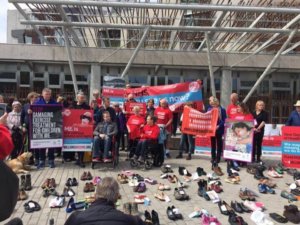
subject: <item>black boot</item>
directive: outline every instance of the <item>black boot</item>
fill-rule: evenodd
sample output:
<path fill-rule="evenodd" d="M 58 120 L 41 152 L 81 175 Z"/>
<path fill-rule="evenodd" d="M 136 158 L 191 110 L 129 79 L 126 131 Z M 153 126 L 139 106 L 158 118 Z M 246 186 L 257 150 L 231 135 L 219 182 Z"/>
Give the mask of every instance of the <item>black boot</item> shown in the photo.
<path fill-rule="evenodd" d="M 256 172 L 255 173 L 254 178 L 258 180 L 263 179 L 268 179 L 268 178 L 264 176 L 263 172 L 265 168 L 264 166 L 259 166 L 256 168 Z"/>
<path fill-rule="evenodd" d="M 26 180 L 25 175 L 21 175 L 20 179 L 21 177 L 20 184 L 20 189 L 25 189 L 26 184 Z"/>
<path fill-rule="evenodd" d="M 31 190 L 32 188 L 31 179 L 31 175 L 30 174 L 26 174 L 25 181 L 25 188 L 23 188 L 27 191 Z"/>
<path fill-rule="evenodd" d="M 152 210 L 152 214 L 151 212 L 152 216 L 152 224 L 155 225 L 160 225 L 158 214 L 155 210 Z"/>
<path fill-rule="evenodd" d="M 144 223 L 145 221 L 145 224 L 150 225 L 152 224 L 152 219 L 151 215 L 149 211 L 145 210 L 145 215 L 144 213 L 145 219 Z"/>

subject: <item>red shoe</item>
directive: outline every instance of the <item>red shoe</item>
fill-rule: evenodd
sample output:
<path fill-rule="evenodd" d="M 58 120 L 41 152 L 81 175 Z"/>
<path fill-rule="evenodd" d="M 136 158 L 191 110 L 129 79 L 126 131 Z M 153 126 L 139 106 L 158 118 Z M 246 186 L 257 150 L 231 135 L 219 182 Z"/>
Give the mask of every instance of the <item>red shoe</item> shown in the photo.
<path fill-rule="evenodd" d="M 101 162 L 101 159 L 98 157 L 96 157 L 92 159 L 92 162 Z"/>

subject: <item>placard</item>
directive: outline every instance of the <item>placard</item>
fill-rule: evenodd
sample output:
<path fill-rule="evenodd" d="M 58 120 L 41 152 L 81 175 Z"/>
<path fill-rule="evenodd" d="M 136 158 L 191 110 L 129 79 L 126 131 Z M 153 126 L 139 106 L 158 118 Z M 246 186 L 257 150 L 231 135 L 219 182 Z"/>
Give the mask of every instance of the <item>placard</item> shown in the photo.
<path fill-rule="evenodd" d="M 64 152 L 81 151 L 92 151 L 93 135 L 93 110 L 75 109 L 65 109 L 63 112 L 63 128 L 64 133 L 63 150 Z"/>
<path fill-rule="evenodd" d="M 129 102 L 125 103 L 125 111 L 128 113 L 125 115 L 129 116 L 135 113 L 133 113 L 133 108 L 136 106 L 140 107 L 140 115 L 146 116 L 144 115 L 146 115 L 147 108 L 146 107 L 146 103 L 138 102 Z"/>
<path fill-rule="evenodd" d="M 62 147 L 63 141 L 63 133 L 62 106 L 60 105 L 31 105 L 30 108 L 32 111 L 30 125 L 30 141 L 31 139 L 30 145 L 32 149 L 41 148 L 51 148 Z"/>
<path fill-rule="evenodd" d="M 286 126 L 282 127 L 282 164 L 287 167 L 292 168 L 300 168 L 300 127 L 296 126 Z"/>
<path fill-rule="evenodd" d="M 202 113 L 190 107 L 186 106 L 187 107 L 184 107 L 182 123 L 182 127 L 181 129 L 183 133 L 191 134 L 192 135 L 211 136 L 215 136 L 216 127 L 218 118 L 218 110 L 217 108 L 213 108 L 212 110 L 205 113 Z"/>
<path fill-rule="evenodd" d="M 226 120 L 225 125 L 225 131 L 224 146 L 223 157 L 226 159 L 236 160 L 238 161 L 251 162 L 252 158 L 253 133 L 254 121 L 250 121 L 244 120 L 243 121 L 237 120 Z"/>

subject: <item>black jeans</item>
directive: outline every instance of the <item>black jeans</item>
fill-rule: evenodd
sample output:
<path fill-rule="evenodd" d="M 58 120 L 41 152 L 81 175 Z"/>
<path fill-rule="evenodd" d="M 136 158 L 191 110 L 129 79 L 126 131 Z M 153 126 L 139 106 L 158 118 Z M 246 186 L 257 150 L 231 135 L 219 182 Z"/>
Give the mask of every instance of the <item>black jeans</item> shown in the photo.
<path fill-rule="evenodd" d="M 255 161 L 255 155 L 257 160 L 260 160 L 262 152 L 262 144 L 264 133 L 265 132 L 256 132 L 254 133 L 253 144 L 252 161 Z"/>
<path fill-rule="evenodd" d="M 218 163 L 220 162 L 223 149 L 223 144 L 222 135 L 216 133 L 215 137 L 211 137 L 211 157 L 212 163 Z M 216 151 L 217 149 L 217 153 Z"/>

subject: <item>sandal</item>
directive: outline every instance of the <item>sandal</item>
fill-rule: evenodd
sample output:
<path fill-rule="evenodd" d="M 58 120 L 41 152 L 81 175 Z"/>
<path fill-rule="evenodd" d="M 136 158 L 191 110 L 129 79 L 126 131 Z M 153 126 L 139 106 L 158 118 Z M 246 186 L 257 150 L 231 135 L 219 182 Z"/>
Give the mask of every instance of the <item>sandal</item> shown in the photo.
<path fill-rule="evenodd" d="M 160 183 L 158 187 L 159 192 L 160 191 L 169 190 L 172 188 L 170 186 L 163 184 Z"/>
<path fill-rule="evenodd" d="M 28 202 L 24 204 L 24 206 L 25 212 L 30 213 L 34 212 L 35 211 L 39 211 L 41 208 L 39 204 L 37 202 L 33 201 L 28 201 Z"/>
<path fill-rule="evenodd" d="M 156 193 L 155 192 L 154 197 L 162 201 L 170 202 L 171 201 L 169 197 L 168 196 L 163 193 L 165 192 L 160 192 L 162 193 Z"/>

